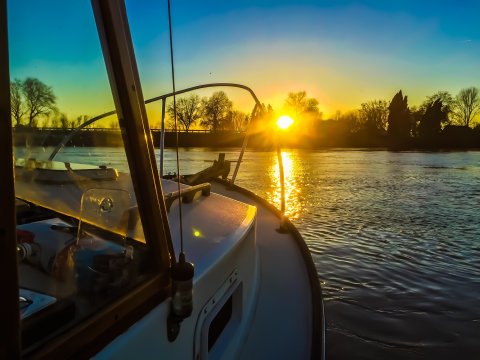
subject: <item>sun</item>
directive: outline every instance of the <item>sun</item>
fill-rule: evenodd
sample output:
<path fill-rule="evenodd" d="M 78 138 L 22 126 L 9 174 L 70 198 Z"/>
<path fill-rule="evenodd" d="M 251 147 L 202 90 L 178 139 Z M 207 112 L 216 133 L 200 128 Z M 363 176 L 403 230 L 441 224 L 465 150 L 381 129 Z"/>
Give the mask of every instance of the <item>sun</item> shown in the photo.
<path fill-rule="evenodd" d="M 280 116 L 277 121 L 277 125 L 280 129 L 284 130 L 288 129 L 293 123 L 294 121 L 290 116 L 282 115 L 284 116 Z"/>

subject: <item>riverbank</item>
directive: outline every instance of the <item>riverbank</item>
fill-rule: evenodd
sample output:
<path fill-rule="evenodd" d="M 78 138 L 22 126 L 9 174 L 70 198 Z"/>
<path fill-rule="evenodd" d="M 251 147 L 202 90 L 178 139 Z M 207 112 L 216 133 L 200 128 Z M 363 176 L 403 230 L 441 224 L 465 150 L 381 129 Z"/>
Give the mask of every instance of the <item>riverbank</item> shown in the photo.
<path fill-rule="evenodd" d="M 386 148 L 396 150 L 417 150 L 480 149 L 480 132 L 468 129 L 453 126 L 451 130 L 440 133 L 437 137 L 427 139 L 413 138 L 400 141 L 395 141 L 385 136 L 376 135 L 342 134 L 335 134 L 326 132 L 309 137 L 296 137 L 285 134 L 278 135 L 283 148 L 309 149 L 330 148 Z M 194 132 L 180 132 L 178 135 L 179 147 L 224 148 L 237 148 L 242 146 L 246 133 L 234 132 L 215 132 L 198 131 Z M 61 142 L 64 137 L 71 133 L 72 129 L 37 129 L 24 128 L 15 130 L 15 146 L 43 146 L 48 147 L 55 146 Z M 122 140 L 120 130 L 116 129 L 94 129 L 82 129 L 65 146 L 88 147 L 122 146 Z M 273 149 L 275 145 L 273 136 L 260 133 L 250 135 L 248 147 L 252 149 L 264 150 Z M 165 147 L 176 147 L 176 132 L 165 132 Z M 152 136 L 155 147 L 160 147 L 160 133 L 159 129 L 152 129 Z"/>

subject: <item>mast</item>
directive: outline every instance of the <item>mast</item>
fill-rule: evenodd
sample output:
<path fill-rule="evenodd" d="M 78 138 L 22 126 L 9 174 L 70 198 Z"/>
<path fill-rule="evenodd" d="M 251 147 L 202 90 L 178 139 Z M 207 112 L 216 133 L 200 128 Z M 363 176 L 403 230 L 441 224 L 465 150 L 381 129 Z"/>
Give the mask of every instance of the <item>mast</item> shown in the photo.
<path fill-rule="evenodd" d="M 16 249 L 16 224 L 14 178 L 12 127 L 10 101 L 10 84 L 9 63 L 8 42 L 7 11 L 6 0 L 0 0 L 0 175 L 0 192 L 1 196 L 0 205 L 0 283 L 2 289 L 0 299 L 0 358 L 16 359 L 20 357 L 20 340 L 19 331 L 20 321 L 19 304 L 18 273 Z"/>

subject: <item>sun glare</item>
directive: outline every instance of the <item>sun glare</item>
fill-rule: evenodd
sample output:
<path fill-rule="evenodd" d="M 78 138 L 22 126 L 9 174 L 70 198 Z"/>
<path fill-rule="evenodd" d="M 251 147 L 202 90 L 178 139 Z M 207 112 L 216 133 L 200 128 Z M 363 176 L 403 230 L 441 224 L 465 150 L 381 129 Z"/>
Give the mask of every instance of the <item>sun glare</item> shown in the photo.
<path fill-rule="evenodd" d="M 294 122 L 292 118 L 288 116 L 284 115 L 280 117 L 279 118 L 277 121 L 277 126 L 281 129 L 285 130 L 289 128 L 293 123 Z"/>

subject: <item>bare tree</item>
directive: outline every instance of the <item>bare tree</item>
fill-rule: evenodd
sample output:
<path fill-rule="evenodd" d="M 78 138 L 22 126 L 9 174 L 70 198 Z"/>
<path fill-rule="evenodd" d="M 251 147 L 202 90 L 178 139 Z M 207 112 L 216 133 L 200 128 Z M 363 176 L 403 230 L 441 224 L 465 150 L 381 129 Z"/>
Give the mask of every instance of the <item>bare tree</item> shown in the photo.
<path fill-rule="evenodd" d="M 87 121 L 91 118 L 91 116 L 83 114 L 84 115 L 77 116 L 76 121 L 71 123 L 73 129 L 81 125 Z M 87 124 L 87 128 L 93 128 L 97 127 L 98 123 L 96 122 L 95 122 L 88 125 Z"/>
<path fill-rule="evenodd" d="M 79 116 L 75 119 L 73 119 L 69 121 L 69 127 L 72 129 L 74 129 L 81 125 L 84 122 L 83 117 L 84 116 Z"/>
<path fill-rule="evenodd" d="M 116 120 L 111 120 L 108 125 L 109 128 L 112 129 L 118 129 L 119 127 L 119 122 L 115 119 Z"/>
<path fill-rule="evenodd" d="M 446 113 L 444 112 L 450 113 L 453 109 L 455 100 L 454 99 L 451 94 L 447 91 L 439 91 L 430 96 L 427 96 L 426 100 L 423 102 L 419 109 L 423 111 L 423 112 L 436 101 L 441 99 L 442 105 L 442 112 Z"/>
<path fill-rule="evenodd" d="M 26 112 L 23 102 L 22 95 L 22 83 L 19 79 L 15 79 L 14 81 L 10 83 L 11 105 L 11 113 L 12 117 L 15 121 L 15 125 L 22 125 L 22 119 Z"/>
<path fill-rule="evenodd" d="M 336 110 L 335 114 L 332 116 L 332 120 L 339 121 L 341 118 L 342 120 L 342 112 L 340 110 Z"/>
<path fill-rule="evenodd" d="M 211 97 L 202 99 L 202 106 L 203 118 L 201 122 L 201 125 L 211 129 L 215 132 L 220 129 L 224 128 L 225 123 L 227 119 L 228 115 L 232 108 L 233 105 L 224 91 L 219 91 L 214 93 L 213 93 Z"/>
<path fill-rule="evenodd" d="M 38 118 L 43 117 L 48 117 L 53 112 L 57 110 L 55 106 L 56 98 L 51 87 L 48 86 L 36 78 L 26 78 L 22 84 L 22 92 L 26 101 L 26 111 L 28 115 L 28 126 L 32 127 L 36 126 Z"/>
<path fill-rule="evenodd" d="M 276 120 L 276 114 L 273 108 L 270 104 L 266 105 L 262 103 L 251 115 L 250 123 L 249 127 L 249 131 L 260 133 L 264 131 L 268 128 L 270 132 L 272 123 Z"/>
<path fill-rule="evenodd" d="M 60 126 L 60 119 L 57 117 L 53 117 L 51 121 L 50 127 L 51 126 L 53 128 L 59 128 Z"/>
<path fill-rule="evenodd" d="M 242 112 L 237 110 L 234 110 L 229 113 L 228 117 L 228 121 L 232 130 L 238 132 L 244 131 L 246 126 L 248 123 L 248 115 Z"/>
<path fill-rule="evenodd" d="M 301 91 L 294 93 L 289 93 L 287 98 L 285 101 L 285 107 L 292 112 L 292 115 L 297 118 L 308 113 L 309 114 L 316 115 L 320 116 L 319 103 L 317 99 L 313 98 L 308 98 L 306 91 Z"/>
<path fill-rule="evenodd" d="M 64 113 L 60 113 L 60 114 L 57 119 L 58 119 L 57 121 L 62 129 L 68 129 L 69 127 L 70 122 L 68 119 L 67 115 Z"/>
<path fill-rule="evenodd" d="M 463 126 L 468 127 L 476 115 L 480 113 L 480 97 L 478 89 L 474 87 L 471 87 L 460 90 L 455 99 L 454 106 L 454 117 L 459 124 Z"/>
<path fill-rule="evenodd" d="M 367 130 L 374 131 L 385 131 L 387 127 L 388 113 L 389 115 L 388 102 L 385 100 L 375 100 L 360 104 L 362 105 L 359 113 L 360 117 L 360 121 L 363 123 L 363 127 Z"/>
<path fill-rule="evenodd" d="M 182 126 L 187 133 L 192 125 L 201 117 L 201 101 L 199 95 L 193 94 L 188 97 L 179 98 L 176 102 L 176 108 L 177 120 Z M 171 119 L 174 119 L 175 114 L 174 110 L 173 102 L 168 106 L 167 111 Z"/>
<path fill-rule="evenodd" d="M 340 113 L 338 110 L 336 115 L 338 115 L 336 119 L 338 122 L 342 123 L 344 127 L 348 129 L 348 132 L 353 133 L 357 132 L 363 128 L 363 124 L 360 115 L 359 116 L 360 112 L 359 110 L 352 110 L 345 113 Z"/>

